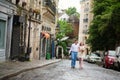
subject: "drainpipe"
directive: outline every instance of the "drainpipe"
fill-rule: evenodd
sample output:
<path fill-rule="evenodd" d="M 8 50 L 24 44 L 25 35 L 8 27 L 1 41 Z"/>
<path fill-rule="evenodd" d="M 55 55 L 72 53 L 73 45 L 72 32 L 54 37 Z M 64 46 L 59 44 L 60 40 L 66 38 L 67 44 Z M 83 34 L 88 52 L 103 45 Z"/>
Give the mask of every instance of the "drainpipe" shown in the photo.
<path fill-rule="evenodd" d="M 31 60 L 30 59 L 31 48 L 30 47 L 30 37 L 31 29 L 30 31 L 31 27 L 31 21 L 32 13 L 32 9 L 30 7 L 29 14 L 29 22 L 28 35 L 28 41 L 27 48 L 27 52 L 26 56 L 25 56 L 27 61 Z"/>

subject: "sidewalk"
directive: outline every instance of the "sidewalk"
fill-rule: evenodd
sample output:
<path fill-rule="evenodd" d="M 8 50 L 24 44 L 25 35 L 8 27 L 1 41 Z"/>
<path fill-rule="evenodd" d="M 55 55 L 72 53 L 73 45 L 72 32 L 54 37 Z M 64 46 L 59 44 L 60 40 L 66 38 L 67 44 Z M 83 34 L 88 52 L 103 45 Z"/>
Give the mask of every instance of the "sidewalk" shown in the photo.
<path fill-rule="evenodd" d="M 11 77 L 23 72 L 33 69 L 39 68 L 53 63 L 58 62 L 61 60 L 59 59 L 54 59 L 50 60 L 38 60 L 26 62 L 20 62 L 16 61 L 18 62 L 15 62 L 11 61 L 13 62 L 8 62 L 0 63 L 0 80 L 5 80 L 9 77 Z"/>

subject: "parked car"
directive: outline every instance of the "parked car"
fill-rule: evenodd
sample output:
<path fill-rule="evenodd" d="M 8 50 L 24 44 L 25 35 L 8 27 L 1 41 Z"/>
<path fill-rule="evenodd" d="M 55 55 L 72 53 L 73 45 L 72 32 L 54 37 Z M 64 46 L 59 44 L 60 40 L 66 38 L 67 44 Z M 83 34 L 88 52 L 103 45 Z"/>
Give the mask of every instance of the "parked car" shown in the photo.
<path fill-rule="evenodd" d="M 116 55 L 115 58 L 114 62 L 113 67 L 118 69 L 119 71 L 120 69 L 120 46 L 116 48 L 115 55 Z"/>
<path fill-rule="evenodd" d="M 101 62 L 101 57 L 98 55 L 94 53 L 92 53 L 88 55 L 87 61 L 92 63 Z"/>
<path fill-rule="evenodd" d="M 109 51 L 105 52 L 103 59 L 103 67 L 108 68 L 113 67 L 113 65 L 115 58 L 115 50 L 107 50 Z"/>
<path fill-rule="evenodd" d="M 85 61 L 87 61 L 89 55 L 84 55 L 86 56 L 82 59 Z"/>

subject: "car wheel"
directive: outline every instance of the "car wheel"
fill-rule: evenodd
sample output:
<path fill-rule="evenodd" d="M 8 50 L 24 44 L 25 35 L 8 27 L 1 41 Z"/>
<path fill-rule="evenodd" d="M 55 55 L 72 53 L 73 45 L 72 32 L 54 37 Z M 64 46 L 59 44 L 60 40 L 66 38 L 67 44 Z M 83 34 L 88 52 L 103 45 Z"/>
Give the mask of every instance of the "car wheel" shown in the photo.
<path fill-rule="evenodd" d="M 118 61 L 118 69 L 120 72 L 120 63 Z"/>
<path fill-rule="evenodd" d="M 107 68 L 107 65 L 105 63 L 105 68 Z"/>
<path fill-rule="evenodd" d="M 114 69 L 114 65 L 112 63 L 111 68 Z"/>
<path fill-rule="evenodd" d="M 114 62 L 113 64 L 113 69 L 115 70 L 116 69 L 115 64 Z"/>
<path fill-rule="evenodd" d="M 114 68 L 114 70 L 119 70 L 119 66 L 118 62 L 117 62 L 113 64 Z"/>
<path fill-rule="evenodd" d="M 102 66 L 105 68 L 105 64 L 104 62 Z"/>
<path fill-rule="evenodd" d="M 118 62 L 117 62 L 113 64 L 114 68 L 114 70 L 119 70 L 119 66 Z"/>
<path fill-rule="evenodd" d="M 106 68 L 106 64 L 104 60 L 103 63 L 103 67 Z"/>
<path fill-rule="evenodd" d="M 108 66 L 105 62 L 105 68 L 108 68 Z"/>

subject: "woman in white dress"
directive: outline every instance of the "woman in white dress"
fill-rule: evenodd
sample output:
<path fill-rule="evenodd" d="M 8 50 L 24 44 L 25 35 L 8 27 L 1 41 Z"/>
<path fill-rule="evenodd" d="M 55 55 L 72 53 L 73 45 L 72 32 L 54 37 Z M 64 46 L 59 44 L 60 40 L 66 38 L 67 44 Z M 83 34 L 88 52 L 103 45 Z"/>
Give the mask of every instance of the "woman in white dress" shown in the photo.
<path fill-rule="evenodd" d="M 78 54 L 79 64 L 80 69 L 83 69 L 83 60 L 85 49 L 85 47 L 83 43 L 80 43 L 79 50 Z"/>

